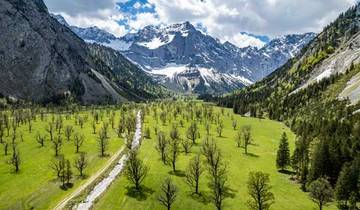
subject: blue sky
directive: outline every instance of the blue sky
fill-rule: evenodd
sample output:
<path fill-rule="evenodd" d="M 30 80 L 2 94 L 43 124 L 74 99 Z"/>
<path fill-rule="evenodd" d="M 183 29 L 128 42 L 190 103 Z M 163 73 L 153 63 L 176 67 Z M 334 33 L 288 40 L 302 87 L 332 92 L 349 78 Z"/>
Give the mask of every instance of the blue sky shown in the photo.
<path fill-rule="evenodd" d="M 188 21 L 222 41 L 229 41 L 239 46 L 245 43 L 254 45 L 258 44 L 259 39 L 249 40 L 248 36 L 241 32 L 258 35 L 265 35 L 271 38 L 286 34 L 312 32 L 319 32 L 325 26 L 335 19 L 339 14 L 354 4 L 358 0 L 60 0 L 44 0 L 46 4 L 51 12 L 63 15 L 66 20 L 72 25 L 83 27 L 96 26 L 116 35 L 121 36 L 129 32 L 134 32 L 148 25 L 169 24 Z M 267 40 L 263 36 L 261 40 Z"/>

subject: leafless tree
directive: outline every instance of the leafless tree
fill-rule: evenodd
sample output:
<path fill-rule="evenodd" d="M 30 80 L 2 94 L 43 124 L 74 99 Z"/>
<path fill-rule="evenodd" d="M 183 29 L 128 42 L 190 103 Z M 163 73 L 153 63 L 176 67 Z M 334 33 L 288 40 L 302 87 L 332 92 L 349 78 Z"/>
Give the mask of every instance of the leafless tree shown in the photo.
<path fill-rule="evenodd" d="M 148 126 L 146 129 L 145 127 L 144 134 L 144 138 L 149 139 L 151 138 L 151 134 L 150 129 Z"/>
<path fill-rule="evenodd" d="M 158 197 L 158 201 L 163 205 L 165 206 L 167 210 L 170 210 L 172 205 L 175 201 L 177 196 L 177 191 L 178 193 L 177 187 L 173 184 L 171 179 L 169 178 L 167 178 L 161 186 L 161 193 Z"/>
<path fill-rule="evenodd" d="M 71 136 L 74 131 L 73 127 L 71 125 L 67 125 L 65 128 L 65 135 L 67 139 L 67 141 L 70 141 Z"/>
<path fill-rule="evenodd" d="M 102 157 L 105 156 L 106 151 L 108 147 L 108 140 L 106 135 L 106 131 L 103 129 L 102 129 L 99 134 L 98 137 L 98 143 L 100 154 Z"/>
<path fill-rule="evenodd" d="M 8 149 L 9 145 L 8 141 L 5 140 L 3 143 L 4 149 L 4 155 L 7 156 L 8 154 Z"/>
<path fill-rule="evenodd" d="M 232 126 L 234 130 L 236 130 L 238 123 L 236 120 L 232 120 Z"/>
<path fill-rule="evenodd" d="M 199 130 L 197 124 L 194 122 L 192 122 L 187 131 L 186 135 L 188 139 L 192 140 L 192 143 L 195 144 L 196 144 L 196 140 L 199 134 Z"/>
<path fill-rule="evenodd" d="M 191 160 L 190 160 L 188 168 L 186 175 L 186 181 L 189 186 L 193 191 L 194 189 L 194 193 L 199 194 L 199 185 L 200 177 L 203 172 L 202 166 L 201 165 L 200 156 L 198 155 Z"/>
<path fill-rule="evenodd" d="M 129 181 L 134 184 L 136 190 L 139 192 L 141 191 L 141 184 L 147 175 L 148 169 L 138 157 L 137 159 L 137 152 L 133 150 L 129 152 L 129 159 L 128 159 L 125 171 L 126 176 Z"/>
<path fill-rule="evenodd" d="M 47 133 L 48 132 L 50 137 L 50 141 L 53 141 L 54 129 L 54 124 L 50 122 L 49 122 L 45 129 L 46 129 Z"/>
<path fill-rule="evenodd" d="M 222 137 L 222 133 L 224 128 L 224 125 L 222 121 L 219 121 L 218 125 L 216 129 L 217 132 L 219 137 Z"/>
<path fill-rule="evenodd" d="M 59 155 L 57 158 L 53 159 L 53 160 L 50 165 L 50 166 L 55 172 L 57 176 L 57 178 L 60 178 L 61 174 L 63 171 L 65 167 L 65 159 L 63 155 Z"/>
<path fill-rule="evenodd" d="M 244 145 L 245 154 L 249 153 L 248 152 L 248 145 L 251 144 L 252 140 L 251 133 L 251 126 L 247 125 L 246 125 L 244 126 L 243 126 L 241 130 L 242 131 L 243 147 Z"/>
<path fill-rule="evenodd" d="M 74 135 L 74 144 L 76 149 L 76 153 L 78 153 L 80 149 L 80 148 L 82 145 L 84 141 L 84 137 L 85 139 L 84 135 L 77 133 Z"/>
<path fill-rule="evenodd" d="M 209 122 L 206 122 L 205 125 L 206 134 L 209 136 L 210 135 L 211 125 Z"/>
<path fill-rule="evenodd" d="M 171 166 L 172 166 L 173 172 L 176 172 L 176 165 L 178 158 L 179 152 L 180 154 L 179 147 L 179 140 L 175 139 L 171 139 L 168 144 L 167 155 L 166 159 L 170 162 Z"/>
<path fill-rule="evenodd" d="M 165 165 L 166 161 L 166 150 L 168 143 L 166 139 L 165 134 L 163 131 L 159 131 L 157 134 L 157 141 L 156 148 L 160 154 L 161 155 L 161 159 Z"/>
<path fill-rule="evenodd" d="M 242 147 L 241 146 L 242 136 L 242 132 L 240 131 L 238 131 L 235 136 L 235 141 L 236 143 L 238 148 Z"/>
<path fill-rule="evenodd" d="M 12 156 L 10 160 L 10 164 L 14 166 L 15 170 L 15 173 L 18 173 L 19 169 L 21 164 L 20 153 L 16 145 L 17 144 L 13 144 L 13 149 Z"/>
<path fill-rule="evenodd" d="M 96 122 L 95 119 L 92 123 L 93 134 L 96 134 Z"/>
<path fill-rule="evenodd" d="M 39 134 L 41 133 L 37 133 L 36 137 L 36 141 L 40 144 L 41 147 L 44 147 L 44 145 L 46 137 L 41 135 Z"/>
<path fill-rule="evenodd" d="M 62 138 L 60 135 L 52 141 L 55 154 L 55 156 L 58 156 L 60 154 L 62 145 Z"/>
<path fill-rule="evenodd" d="M 74 160 L 74 167 L 78 170 L 80 178 L 81 177 L 83 177 L 83 172 L 87 166 L 88 164 L 85 153 L 80 153 L 79 157 Z"/>
<path fill-rule="evenodd" d="M 183 139 L 181 142 L 182 146 L 184 150 L 185 154 L 188 154 L 190 151 L 193 144 L 191 143 L 193 142 L 189 142 L 191 141 L 187 139 Z"/>

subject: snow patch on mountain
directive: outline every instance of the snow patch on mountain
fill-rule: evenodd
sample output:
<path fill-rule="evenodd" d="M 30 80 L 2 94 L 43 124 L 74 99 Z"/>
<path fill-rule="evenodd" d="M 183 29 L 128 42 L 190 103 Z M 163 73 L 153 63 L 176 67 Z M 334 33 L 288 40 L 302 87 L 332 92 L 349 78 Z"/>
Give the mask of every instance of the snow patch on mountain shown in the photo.
<path fill-rule="evenodd" d="M 166 41 L 161 40 L 159 37 L 155 37 L 151 40 L 148 42 L 139 42 L 135 44 L 142 46 L 143 46 L 149 49 L 156 49 L 164 45 L 168 44 L 173 41 L 173 40 L 175 36 L 176 35 L 169 35 L 168 38 L 168 40 Z"/>
<path fill-rule="evenodd" d="M 149 72 L 156 75 L 160 75 L 165 76 L 168 78 L 172 79 L 178 74 L 183 72 L 187 70 L 187 66 L 186 65 L 182 65 L 172 64 L 173 63 L 169 64 L 165 67 L 160 69 L 154 69 Z"/>

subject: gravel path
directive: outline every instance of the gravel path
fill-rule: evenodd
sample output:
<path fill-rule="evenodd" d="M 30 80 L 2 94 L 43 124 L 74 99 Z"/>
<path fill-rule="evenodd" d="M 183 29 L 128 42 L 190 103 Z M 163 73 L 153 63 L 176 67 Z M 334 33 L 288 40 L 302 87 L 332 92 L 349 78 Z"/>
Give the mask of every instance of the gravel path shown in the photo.
<path fill-rule="evenodd" d="M 79 210 L 86 210 L 90 209 L 96 199 L 102 194 L 103 194 L 110 185 L 121 172 L 123 169 L 127 160 L 128 160 L 128 155 L 124 154 L 117 164 L 109 174 L 109 175 L 96 185 L 83 202 L 78 205 L 76 209 Z M 136 129 L 133 140 L 132 147 L 133 149 L 138 147 L 140 143 L 141 137 L 141 115 L 140 110 L 137 114 Z"/>

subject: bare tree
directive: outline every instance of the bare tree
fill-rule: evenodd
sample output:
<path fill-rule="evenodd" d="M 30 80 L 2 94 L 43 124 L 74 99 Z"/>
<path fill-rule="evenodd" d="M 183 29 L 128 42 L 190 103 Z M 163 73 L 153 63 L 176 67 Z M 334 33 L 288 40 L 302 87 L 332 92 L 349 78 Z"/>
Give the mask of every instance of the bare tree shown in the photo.
<path fill-rule="evenodd" d="M 190 151 L 193 144 L 191 143 L 193 142 L 189 142 L 191 141 L 187 139 L 183 139 L 181 142 L 182 146 L 184 150 L 185 154 L 188 154 Z"/>
<path fill-rule="evenodd" d="M 125 124 L 124 119 L 120 119 L 118 125 L 117 129 L 116 130 L 118 138 L 120 138 L 122 133 L 126 132 L 125 131 Z"/>
<path fill-rule="evenodd" d="M 206 122 L 205 125 L 206 134 L 209 136 L 210 135 L 211 125 L 209 122 Z"/>
<path fill-rule="evenodd" d="M 49 122 L 45 129 L 46 129 L 47 133 L 48 132 L 50 137 L 50 141 L 53 141 L 54 129 L 54 124 L 50 122 Z"/>
<path fill-rule="evenodd" d="M 17 144 L 13 144 L 13 151 L 12 156 L 10 160 L 10 164 L 14 166 L 15 170 L 15 173 L 18 173 L 19 169 L 21 164 L 20 153 L 16 145 Z"/>
<path fill-rule="evenodd" d="M 149 139 L 151 138 L 151 135 L 150 128 L 148 127 L 144 129 L 144 138 Z"/>
<path fill-rule="evenodd" d="M 199 134 L 199 130 L 197 124 L 194 122 L 193 121 L 187 130 L 187 131 L 186 135 L 188 139 L 192 140 L 192 143 L 195 144 L 196 144 L 196 140 Z"/>
<path fill-rule="evenodd" d="M 85 139 L 84 135 L 77 133 L 74 135 L 74 144 L 76 149 L 76 153 L 78 153 L 80 149 L 80 148 L 82 145 L 84 141 L 84 137 Z"/>
<path fill-rule="evenodd" d="M 60 154 L 62 143 L 62 138 L 60 135 L 52 141 L 55 154 L 55 156 L 58 156 Z"/>
<path fill-rule="evenodd" d="M 251 210 L 268 210 L 273 203 L 274 199 L 274 195 L 270 191 L 271 187 L 269 185 L 270 180 L 268 174 L 261 172 L 250 172 L 248 182 L 247 181 L 248 192 L 251 198 L 252 199 L 248 200 L 248 205 Z"/>
<path fill-rule="evenodd" d="M 199 185 L 200 177 L 203 172 L 201 165 L 200 158 L 200 156 L 198 155 L 191 160 L 190 160 L 188 168 L 186 175 L 186 181 L 190 188 L 193 189 L 194 189 L 194 193 L 199 194 Z"/>
<path fill-rule="evenodd" d="M 244 126 L 243 126 L 241 130 L 243 137 L 242 136 L 243 141 L 245 153 L 246 155 L 248 152 L 248 145 L 251 144 L 252 139 L 251 134 L 251 127 L 250 125 L 246 125 Z"/>
<path fill-rule="evenodd" d="M 141 191 L 141 184 L 147 175 L 148 169 L 138 157 L 137 159 L 137 152 L 132 150 L 129 154 L 129 158 L 126 165 L 125 173 L 127 178 L 130 182 L 134 184 L 136 190 L 139 192 Z"/>
<path fill-rule="evenodd" d="M 170 131 L 170 138 L 173 140 L 180 140 L 181 136 L 180 138 L 180 132 L 176 124 L 173 124 L 173 125 Z"/>
<path fill-rule="evenodd" d="M 209 168 L 209 172 L 211 176 L 211 179 L 210 186 L 212 190 L 212 199 L 215 206 L 217 210 L 221 210 L 223 205 L 223 201 L 226 197 L 228 193 L 228 187 L 226 186 L 227 178 L 227 168 L 225 164 L 223 163 L 221 154 L 219 150 L 215 150 L 214 152 L 209 159 L 210 161 L 208 162 Z"/>
<path fill-rule="evenodd" d="M 78 122 L 79 124 L 81 129 L 83 129 L 84 122 L 84 118 L 80 116 L 79 115 Z"/>
<path fill-rule="evenodd" d="M 63 171 L 65 167 L 65 159 L 63 155 L 60 155 L 52 161 L 50 165 L 50 166 L 55 172 L 57 176 L 57 178 L 60 178 L 61 174 Z"/>
<path fill-rule="evenodd" d="M 234 130 L 236 130 L 238 123 L 236 120 L 232 120 L 232 126 Z"/>
<path fill-rule="evenodd" d="M 219 137 L 222 137 L 222 133 L 224 128 L 224 125 L 222 121 L 219 121 L 218 125 L 216 129 L 217 132 Z"/>
<path fill-rule="evenodd" d="M 64 180 L 63 183 L 63 187 L 66 188 L 66 185 L 70 184 L 72 177 L 73 173 L 71 167 L 70 161 L 68 160 L 66 160 L 65 168 L 64 173 L 63 175 L 65 176 L 61 179 Z"/>
<path fill-rule="evenodd" d="M 240 131 L 238 131 L 235 136 L 235 141 L 236 143 L 238 148 L 242 147 L 241 146 L 242 136 L 242 132 Z"/>
<path fill-rule="evenodd" d="M 168 147 L 167 155 L 166 159 L 170 162 L 171 166 L 172 166 L 173 172 L 176 172 L 176 161 L 177 163 L 179 152 L 180 154 L 179 147 L 179 140 L 175 139 L 171 139 L 168 144 L 169 144 Z"/>
<path fill-rule="evenodd" d="M 165 111 L 164 111 L 160 113 L 160 119 L 163 125 L 166 125 L 167 117 L 167 115 Z"/>
<path fill-rule="evenodd" d="M 44 147 L 44 143 L 45 143 L 46 136 L 43 136 L 39 133 L 37 133 L 36 137 L 36 141 L 39 143 L 41 147 Z"/>
<path fill-rule="evenodd" d="M 207 136 L 204 141 L 203 146 L 202 144 L 201 151 L 203 155 L 204 155 L 206 159 L 208 164 L 209 164 L 213 161 L 214 155 L 217 150 L 217 146 L 214 140 L 215 139 L 211 139 Z"/>
<path fill-rule="evenodd" d="M 157 141 L 156 148 L 160 154 L 161 155 L 161 159 L 165 165 L 166 161 L 166 150 L 168 143 L 166 139 L 165 134 L 163 131 L 158 131 L 157 136 Z"/>
<path fill-rule="evenodd" d="M 95 119 L 92 123 L 93 134 L 96 134 L 96 122 Z"/>
<path fill-rule="evenodd" d="M 177 187 L 173 184 L 171 179 L 169 178 L 167 178 L 161 186 L 161 193 L 158 197 L 158 201 L 163 205 L 165 206 L 167 210 L 170 210 L 172 205 L 175 201 L 177 196 L 177 191 L 178 193 Z"/>
<path fill-rule="evenodd" d="M 80 178 L 81 177 L 83 177 L 83 172 L 87 166 L 88 164 L 85 153 L 80 153 L 79 157 L 74 160 L 74 167 L 78 170 Z"/>
<path fill-rule="evenodd" d="M 5 132 L 5 125 L 2 119 L 0 119 L 0 143 L 3 143 L 3 140 Z"/>
<path fill-rule="evenodd" d="M 132 148 L 133 144 L 134 134 L 135 133 L 131 132 L 125 135 L 126 147 L 130 150 L 134 149 Z"/>
<path fill-rule="evenodd" d="M 28 123 L 28 129 L 29 133 L 32 133 L 32 122 L 29 118 Z"/>
<path fill-rule="evenodd" d="M 4 155 L 7 156 L 8 154 L 8 148 L 9 144 L 8 141 L 5 140 L 3 143 L 4 149 Z"/>
<path fill-rule="evenodd" d="M 98 137 L 98 143 L 100 154 L 103 158 L 104 157 L 108 146 L 108 141 L 105 130 L 103 129 L 102 129 L 99 134 Z"/>
<path fill-rule="evenodd" d="M 67 139 L 67 141 L 70 141 L 71 136 L 74 130 L 72 126 L 71 125 L 67 125 L 65 128 L 65 135 Z"/>

